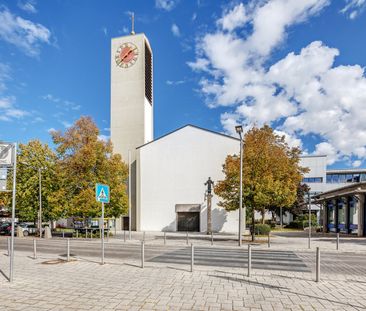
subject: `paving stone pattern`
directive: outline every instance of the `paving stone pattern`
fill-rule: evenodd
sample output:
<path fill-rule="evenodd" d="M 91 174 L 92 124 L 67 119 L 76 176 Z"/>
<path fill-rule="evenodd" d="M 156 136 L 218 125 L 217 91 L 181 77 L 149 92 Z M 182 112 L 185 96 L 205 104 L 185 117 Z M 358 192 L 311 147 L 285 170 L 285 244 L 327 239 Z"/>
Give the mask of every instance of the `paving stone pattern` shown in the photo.
<path fill-rule="evenodd" d="M 31 258 L 29 252 L 17 252 L 15 259 L 15 279 L 11 285 L 6 279 L 9 258 L 1 252 L 0 259 L 0 268 L 3 274 L 0 278 L 0 311 L 23 310 L 31 311 L 54 310 L 177 310 L 360 310 L 366 310 L 366 270 L 355 271 L 366 264 L 366 260 L 359 253 L 354 267 L 348 253 L 332 256 L 326 261 L 326 253 L 322 254 L 324 261 L 322 269 L 322 280 L 318 283 L 314 282 L 314 254 L 310 252 L 291 252 L 274 254 L 272 259 L 278 263 L 281 259 L 289 259 L 288 265 L 295 264 L 301 265 L 303 269 L 271 269 L 267 258 L 260 255 L 263 250 L 253 251 L 254 262 L 252 276 L 248 278 L 245 264 L 241 267 L 197 265 L 191 273 L 186 262 L 173 262 L 158 260 L 160 255 L 149 257 L 143 270 L 139 266 L 139 261 L 133 259 L 124 262 L 107 259 L 107 264 L 100 266 L 98 258 L 76 258 L 69 262 L 59 261 L 54 254 L 43 254 L 35 260 Z M 167 256 L 174 256 L 180 250 L 174 250 Z M 216 256 L 222 250 L 213 250 Z M 232 261 L 236 260 L 233 252 Z"/>

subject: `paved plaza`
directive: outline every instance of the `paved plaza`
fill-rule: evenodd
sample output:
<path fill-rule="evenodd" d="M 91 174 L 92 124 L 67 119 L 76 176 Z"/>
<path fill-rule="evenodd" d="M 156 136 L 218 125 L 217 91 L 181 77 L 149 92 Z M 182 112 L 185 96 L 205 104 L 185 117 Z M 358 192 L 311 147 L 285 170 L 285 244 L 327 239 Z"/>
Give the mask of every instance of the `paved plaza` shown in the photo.
<path fill-rule="evenodd" d="M 14 281 L 11 285 L 7 280 L 9 259 L 7 255 L 5 238 L 0 238 L 0 267 L 2 274 L 0 278 L 0 292 L 1 310 L 153 310 L 366 310 L 366 248 L 364 239 L 357 239 L 344 240 L 342 246 L 352 248 L 354 252 L 343 250 L 336 252 L 333 248 L 332 240 L 325 237 L 314 238 L 312 246 L 321 242 L 325 250 L 321 253 L 321 282 L 315 283 L 315 247 L 309 251 L 305 247 L 301 249 L 303 237 L 274 237 L 270 250 L 264 243 L 253 246 L 252 276 L 247 277 L 247 247 L 238 248 L 226 237 L 217 245 L 211 246 L 209 240 L 196 238 L 190 240 L 195 242 L 195 262 L 194 271 L 190 273 L 190 247 L 185 244 L 185 239 L 170 239 L 165 247 L 154 234 L 146 234 L 145 267 L 141 269 L 140 244 L 138 240 L 124 242 L 120 239 L 110 239 L 106 246 L 106 265 L 100 265 L 100 258 L 96 255 L 101 250 L 99 241 L 71 240 L 71 261 L 66 263 L 65 250 L 65 240 L 55 239 L 48 241 L 38 241 L 37 259 L 33 259 L 32 239 L 19 239 L 15 241 L 16 249 Z M 298 247 L 288 247 L 295 241 L 299 241 Z"/>

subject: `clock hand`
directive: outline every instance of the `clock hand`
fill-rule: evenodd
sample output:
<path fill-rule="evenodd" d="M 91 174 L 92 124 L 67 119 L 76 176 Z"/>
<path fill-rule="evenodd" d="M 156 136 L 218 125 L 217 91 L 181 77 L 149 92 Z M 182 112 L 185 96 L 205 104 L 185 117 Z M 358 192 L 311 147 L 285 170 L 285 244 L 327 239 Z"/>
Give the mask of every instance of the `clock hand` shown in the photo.
<path fill-rule="evenodd" d="M 137 49 L 137 48 L 130 50 L 121 57 L 121 61 L 122 61 L 128 56 L 130 56 L 128 55 Z"/>

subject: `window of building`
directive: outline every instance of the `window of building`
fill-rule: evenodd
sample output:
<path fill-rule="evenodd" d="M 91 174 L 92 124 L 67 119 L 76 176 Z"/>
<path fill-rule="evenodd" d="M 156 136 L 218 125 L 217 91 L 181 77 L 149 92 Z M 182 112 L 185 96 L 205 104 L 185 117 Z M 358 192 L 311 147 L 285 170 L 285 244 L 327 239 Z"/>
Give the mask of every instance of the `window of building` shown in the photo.
<path fill-rule="evenodd" d="M 303 179 L 303 183 L 321 183 L 323 182 L 323 178 L 321 177 L 306 177 L 304 178 Z"/>

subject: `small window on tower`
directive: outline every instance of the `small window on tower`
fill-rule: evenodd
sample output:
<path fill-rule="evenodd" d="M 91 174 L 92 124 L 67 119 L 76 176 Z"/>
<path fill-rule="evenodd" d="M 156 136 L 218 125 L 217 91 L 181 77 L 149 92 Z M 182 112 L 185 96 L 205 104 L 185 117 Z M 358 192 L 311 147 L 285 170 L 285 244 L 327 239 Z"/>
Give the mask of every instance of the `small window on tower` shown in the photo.
<path fill-rule="evenodd" d="M 152 105 L 152 55 L 150 50 L 146 43 L 145 44 L 145 96 Z"/>

